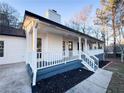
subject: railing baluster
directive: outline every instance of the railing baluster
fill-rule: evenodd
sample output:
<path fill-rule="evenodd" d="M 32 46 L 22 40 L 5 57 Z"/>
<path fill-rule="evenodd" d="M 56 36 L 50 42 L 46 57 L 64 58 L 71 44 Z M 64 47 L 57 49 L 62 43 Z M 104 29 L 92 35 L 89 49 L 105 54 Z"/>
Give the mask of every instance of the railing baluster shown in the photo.
<path fill-rule="evenodd" d="M 57 51 L 59 52 L 54 52 L 50 51 L 52 52 L 37 52 L 37 68 L 40 69 L 52 66 L 59 64 L 66 63 L 66 62 L 74 60 L 78 58 L 79 56 L 78 57 L 79 52 L 77 51 L 63 51 L 62 55 L 61 52 Z M 32 64 L 34 63 L 32 61 L 31 66 L 34 66 Z M 70 52 L 70 56 L 69 54 Z"/>

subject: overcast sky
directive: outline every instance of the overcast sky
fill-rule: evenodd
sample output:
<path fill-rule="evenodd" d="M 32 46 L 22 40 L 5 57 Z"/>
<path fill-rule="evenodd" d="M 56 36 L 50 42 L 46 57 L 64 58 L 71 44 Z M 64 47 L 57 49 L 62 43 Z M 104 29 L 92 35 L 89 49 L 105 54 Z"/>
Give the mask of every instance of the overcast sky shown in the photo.
<path fill-rule="evenodd" d="M 86 5 L 91 5 L 93 6 L 92 17 L 95 16 L 96 7 L 97 9 L 99 6 L 99 0 L 0 0 L 0 1 L 5 2 L 12 6 L 13 7 L 19 12 L 21 17 L 23 18 L 24 14 L 24 11 L 27 10 L 40 15 L 43 16 L 44 16 L 44 14 L 48 9 L 52 9 L 56 10 L 60 15 L 61 13 L 62 21 L 63 22 L 65 22 L 72 18 L 73 16 L 74 15 L 83 9 L 83 7 L 88 6 Z"/>

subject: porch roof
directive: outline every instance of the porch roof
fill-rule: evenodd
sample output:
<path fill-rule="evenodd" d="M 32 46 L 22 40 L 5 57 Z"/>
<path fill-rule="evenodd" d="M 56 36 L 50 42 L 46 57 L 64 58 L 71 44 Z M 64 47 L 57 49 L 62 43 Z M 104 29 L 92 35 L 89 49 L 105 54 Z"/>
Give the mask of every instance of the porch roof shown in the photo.
<path fill-rule="evenodd" d="M 69 31 L 72 32 L 73 32 L 79 35 L 84 36 L 91 39 L 95 40 L 99 42 L 104 43 L 104 41 L 98 39 L 91 36 L 78 31 L 79 30 L 75 30 L 66 26 L 53 21 L 38 15 L 33 13 L 26 10 L 25 13 L 24 17 L 24 21 L 23 22 L 25 21 L 26 16 L 28 16 L 38 19 L 43 22 L 45 22 L 56 26 Z"/>

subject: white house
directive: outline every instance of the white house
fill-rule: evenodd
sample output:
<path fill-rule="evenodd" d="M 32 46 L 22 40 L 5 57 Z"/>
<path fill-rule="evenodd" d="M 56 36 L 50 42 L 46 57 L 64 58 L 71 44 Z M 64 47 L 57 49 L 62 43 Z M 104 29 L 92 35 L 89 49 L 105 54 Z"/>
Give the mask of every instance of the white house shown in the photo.
<path fill-rule="evenodd" d="M 9 34 L 1 34 L 2 30 L 0 33 L 0 60 L 1 64 L 6 64 L 14 62 L 21 62 L 26 61 L 27 67 L 28 67 L 28 71 L 31 72 L 32 78 L 32 84 L 35 85 L 38 80 L 49 77 L 53 75 L 84 66 L 88 69 L 94 72 L 99 68 L 99 60 L 103 60 L 104 51 L 103 46 L 104 42 L 95 38 L 75 30 L 61 24 L 61 15 L 58 14 L 57 11 L 53 10 L 49 10 L 46 14 L 46 18 L 40 16 L 35 14 L 28 11 L 25 11 L 24 21 L 23 22 L 23 26 L 22 26 L 24 30 L 21 30 L 22 33 L 18 33 L 18 35 L 14 33 L 11 35 L 7 32 Z"/>
<path fill-rule="evenodd" d="M 0 25 L 0 65 L 3 64 L 7 64 L 20 62 L 24 62 L 27 60 L 25 60 L 26 44 L 26 38 L 24 30 L 20 29 L 15 29 L 15 28 L 2 25 Z"/>

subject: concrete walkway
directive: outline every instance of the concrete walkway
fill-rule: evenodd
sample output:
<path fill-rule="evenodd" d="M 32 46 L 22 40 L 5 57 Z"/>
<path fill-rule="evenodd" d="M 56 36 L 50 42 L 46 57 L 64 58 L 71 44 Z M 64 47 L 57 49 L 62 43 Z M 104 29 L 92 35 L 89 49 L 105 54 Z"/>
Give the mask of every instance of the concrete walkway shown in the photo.
<path fill-rule="evenodd" d="M 94 74 L 88 78 L 77 85 L 73 87 L 65 93 L 106 93 L 106 91 L 112 76 L 112 72 L 101 69 L 99 69 L 94 73 L 96 74 Z"/>
<path fill-rule="evenodd" d="M 26 67 L 25 63 L 18 63 L 18 64 L 2 65 L 0 65 L 0 93 L 31 93 L 30 80 L 27 73 L 26 68 Z"/>

